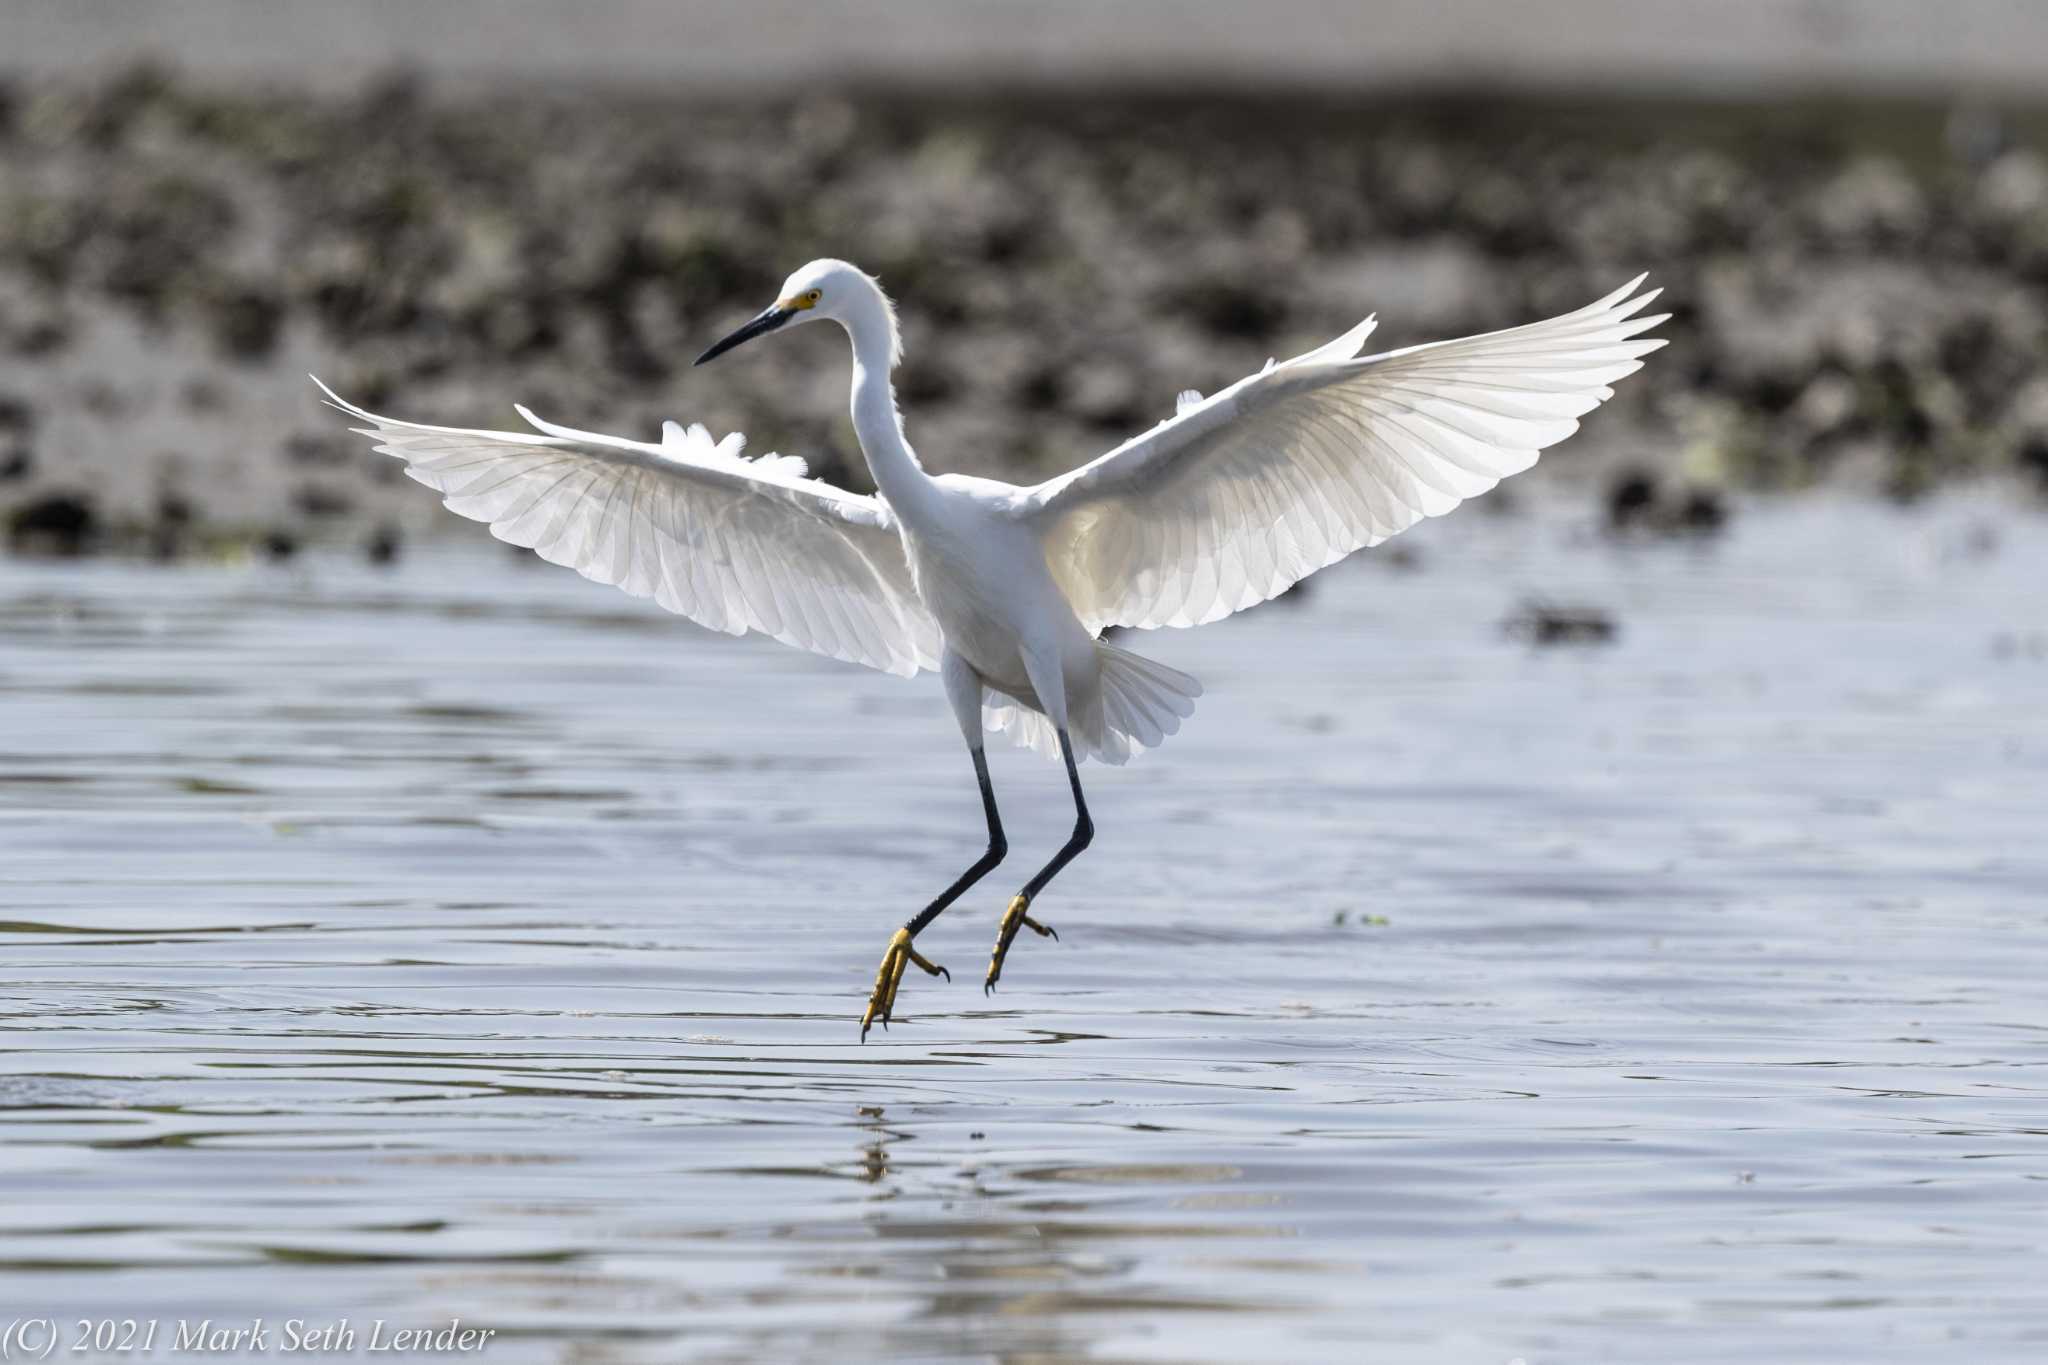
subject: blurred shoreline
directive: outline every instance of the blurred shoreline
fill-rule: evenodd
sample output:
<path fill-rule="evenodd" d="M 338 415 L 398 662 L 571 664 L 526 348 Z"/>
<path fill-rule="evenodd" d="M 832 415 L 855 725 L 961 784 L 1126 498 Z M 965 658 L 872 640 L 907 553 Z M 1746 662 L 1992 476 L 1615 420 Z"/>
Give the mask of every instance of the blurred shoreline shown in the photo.
<path fill-rule="evenodd" d="M 861 488 L 866 477 L 844 419 L 844 360 L 830 338 L 805 335 L 738 365 L 693 374 L 687 360 L 805 258 L 842 254 L 877 272 L 902 303 L 911 354 L 900 378 L 911 435 L 933 466 L 1030 480 L 1079 463 L 1167 414 L 1180 388 L 1212 389 L 1379 312 L 1388 348 L 1509 325 L 1569 309 L 1647 269 L 1675 312 L 1662 350 L 1581 433 L 1491 502 L 1557 487 L 1671 512 L 1731 490 L 1850 486 L 1905 497 L 1963 478 L 2048 479 L 2048 126 L 2040 106 L 1871 96 L 1757 102 L 1555 94 L 1346 99 L 1323 92 L 1064 100 L 1010 86 L 963 95 L 842 91 L 743 99 L 557 86 L 506 92 L 398 73 L 336 89 L 282 89 L 144 64 L 92 79 L 0 76 L 0 512 L 15 550 L 190 555 L 238 545 L 282 553 L 305 541 L 354 542 L 378 553 L 453 522 L 314 400 L 309 369 L 357 401 L 428 421 L 505 426 L 514 400 L 574 425 L 645 434 L 667 416 L 750 433 L 752 449 L 803 454 L 822 475 Z"/>
<path fill-rule="evenodd" d="M 2000 0 L 1736 0 L 1579 0 L 1356 4 L 1353 0 L 1273 0 L 1254 6 L 1211 0 L 870 0 L 822 4 L 793 0 L 593 0 L 572 6 L 548 0 L 359 0 L 349 5 L 203 0 L 141 5 L 128 0 L 13 0 L 0 72 L 91 77 L 140 59 L 170 62 L 193 75 L 338 90 L 399 65 L 438 79 L 495 83 L 513 78 L 652 88 L 669 94 L 801 96 L 852 82 L 904 91 L 956 94 L 996 86 L 1114 96 L 1152 90 L 1336 92 L 1355 99 L 1440 90 L 1685 95 L 1755 100 L 1828 92 L 2038 98 L 2048 41 L 2048 8 Z"/>

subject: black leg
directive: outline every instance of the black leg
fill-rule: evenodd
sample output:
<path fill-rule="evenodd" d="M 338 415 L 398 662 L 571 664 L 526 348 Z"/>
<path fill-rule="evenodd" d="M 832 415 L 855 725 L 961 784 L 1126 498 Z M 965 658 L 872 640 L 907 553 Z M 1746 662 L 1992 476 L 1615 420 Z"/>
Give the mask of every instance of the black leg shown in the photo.
<path fill-rule="evenodd" d="M 1048 863 L 1026 885 L 1022 893 L 1027 899 L 1035 897 L 1061 870 L 1092 842 L 1094 827 L 1087 809 L 1068 733 L 1063 728 L 1058 735 L 1076 811 L 1076 821 L 1069 839 Z"/>
<path fill-rule="evenodd" d="M 905 924 L 905 928 L 914 937 L 984 876 L 1002 862 L 1007 852 L 1007 844 L 988 771 L 984 748 L 977 746 L 971 752 L 983 802 L 988 831 L 988 845 L 984 854 L 923 910 Z"/>
<path fill-rule="evenodd" d="M 976 745 L 971 752 L 983 801 L 989 840 L 986 852 L 930 904 L 896 932 L 884 956 L 862 1021 L 861 1034 L 863 1042 L 872 1023 L 879 1019 L 886 1027 L 891 1017 L 897 989 L 906 964 L 914 963 L 930 975 L 951 975 L 941 966 L 924 959 L 912 946 L 912 939 L 958 898 L 1002 861 L 1008 850 L 982 746 Z"/>
<path fill-rule="evenodd" d="M 1028 926 L 1041 935 L 1058 938 L 1051 927 L 1032 919 L 1027 913 L 1030 903 L 1058 873 L 1092 842 L 1094 827 L 1087 809 L 1069 736 L 1064 728 L 1058 735 L 1076 810 L 1076 821 L 1069 839 L 1011 902 L 1001 922 L 998 940 L 985 981 L 985 993 L 991 990 L 999 979 L 1006 954 L 1019 929 Z"/>

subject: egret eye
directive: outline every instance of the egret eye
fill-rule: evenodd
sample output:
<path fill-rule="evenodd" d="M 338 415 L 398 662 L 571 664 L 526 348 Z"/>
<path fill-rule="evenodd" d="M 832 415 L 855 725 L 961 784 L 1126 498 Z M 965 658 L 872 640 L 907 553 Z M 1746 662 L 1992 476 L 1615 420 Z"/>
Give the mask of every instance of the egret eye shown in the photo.
<path fill-rule="evenodd" d="M 821 300 L 821 290 L 813 288 L 805 293 L 804 298 L 807 304 L 814 306 Z"/>

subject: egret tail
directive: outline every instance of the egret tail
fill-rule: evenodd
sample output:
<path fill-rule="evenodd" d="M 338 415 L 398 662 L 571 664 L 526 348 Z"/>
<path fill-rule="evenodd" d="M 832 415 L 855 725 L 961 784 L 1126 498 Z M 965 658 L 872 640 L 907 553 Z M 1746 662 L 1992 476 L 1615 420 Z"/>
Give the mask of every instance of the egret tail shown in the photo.
<path fill-rule="evenodd" d="M 1100 686 L 1093 705 L 1075 707 L 1070 732 L 1078 757 L 1091 757 L 1106 764 L 1121 765 L 1146 750 L 1158 747 L 1190 716 L 1204 688 L 1196 678 L 1144 656 L 1098 641 L 1096 646 Z M 1014 742 L 1057 762 L 1062 757 L 1056 726 L 1047 716 L 1000 693 L 990 692 L 985 707 L 985 726 L 1008 735 Z"/>

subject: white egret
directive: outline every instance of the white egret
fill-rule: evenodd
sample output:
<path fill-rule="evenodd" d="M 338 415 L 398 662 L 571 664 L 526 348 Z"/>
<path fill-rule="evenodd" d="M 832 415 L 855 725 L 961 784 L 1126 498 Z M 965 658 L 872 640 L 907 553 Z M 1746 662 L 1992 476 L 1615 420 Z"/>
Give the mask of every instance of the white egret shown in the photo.
<path fill-rule="evenodd" d="M 1669 315 L 1644 316 L 1643 277 L 1579 310 L 1520 328 L 1360 357 L 1375 320 L 1205 397 L 1183 392 L 1174 416 L 1078 469 L 1032 487 L 925 470 L 904 436 L 890 376 L 902 349 L 893 307 L 874 278 L 839 260 L 816 260 L 789 276 L 774 304 L 703 353 L 698 364 L 790 324 L 835 321 L 852 342 L 852 421 L 878 493 L 864 497 L 812 478 L 793 457 L 742 458 L 737 433 L 715 443 L 703 427 L 666 423 L 658 445 L 564 428 L 517 407 L 530 433 L 435 427 L 377 416 L 323 391 L 458 514 L 490 524 L 494 535 L 723 632 L 759 631 L 797 647 L 906 676 L 936 668 L 972 758 L 988 830 L 985 853 L 890 939 L 860 1026 L 889 1021 L 906 964 L 945 973 L 914 948 L 915 936 L 1007 854 L 983 746 L 988 728 L 1063 761 L 1076 812 L 1070 838 L 1007 904 L 983 985 L 993 988 L 1020 928 L 1053 933 L 1029 911 L 1047 884 L 1093 837 L 1077 765 L 1086 756 L 1117 765 L 1175 733 L 1202 689 L 1193 677 L 1100 640 L 1106 627 L 1198 626 L 1272 598 L 1313 572 L 1491 488 L 1568 435 L 1661 341 L 1640 336 Z"/>

